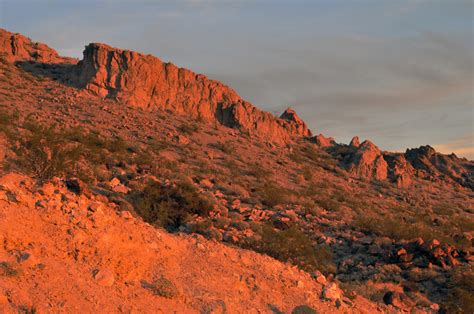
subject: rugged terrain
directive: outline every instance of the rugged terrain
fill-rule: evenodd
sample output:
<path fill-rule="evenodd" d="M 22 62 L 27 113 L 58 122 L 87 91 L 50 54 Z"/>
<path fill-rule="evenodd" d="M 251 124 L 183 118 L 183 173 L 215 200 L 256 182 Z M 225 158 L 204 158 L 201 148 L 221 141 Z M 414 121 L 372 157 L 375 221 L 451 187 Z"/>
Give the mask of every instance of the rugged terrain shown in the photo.
<path fill-rule="evenodd" d="M 277 117 L 258 109 L 223 84 L 153 57 L 100 44 L 87 44 L 82 61 L 61 57 L 47 45 L 35 43 L 23 36 L 0 30 L 0 160 L 2 164 L 3 206 L 0 219 L 3 240 L 0 306 L 12 311 L 73 311 L 77 304 L 88 311 L 106 307 L 111 311 L 156 311 L 247 312 L 252 308 L 265 312 L 291 312 L 297 305 L 306 305 L 321 312 L 348 311 L 472 312 L 474 308 L 472 263 L 474 227 L 473 188 L 474 162 L 456 156 L 439 154 L 428 145 L 398 153 L 381 151 L 374 143 L 354 137 L 350 144 L 341 144 L 320 134 L 315 137 L 292 108 Z M 171 297 L 152 296 L 161 275 L 176 289 Z M 299 267 L 304 273 L 274 260 L 242 249 L 253 250 Z M 61 291 L 62 277 L 75 288 Z M 327 298 L 323 290 L 337 290 L 339 296 Z M 101 269 L 109 287 L 99 285 Z M 88 209 L 92 202 L 100 202 L 100 210 Z M 97 298 L 99 290 L 109 297 Z"/>

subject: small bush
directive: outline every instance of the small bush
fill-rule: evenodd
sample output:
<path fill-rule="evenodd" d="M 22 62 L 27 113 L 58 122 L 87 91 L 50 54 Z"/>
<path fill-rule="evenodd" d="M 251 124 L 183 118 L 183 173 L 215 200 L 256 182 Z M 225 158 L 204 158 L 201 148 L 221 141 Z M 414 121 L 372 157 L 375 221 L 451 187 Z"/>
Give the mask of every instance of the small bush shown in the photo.
<path fill-rule="evenodd" d="M 0 262 L 0 276 L 11 277 L 13 277 L 17 275 L 18 274 L 17 270 L 12 267 L 9 263 L 5 262 Z"/>
<path fill-rule="evenodd" d="M 149 290 L 155 295 L 170 299 L 177 296 L 178 295 L 178 291 L 175 285 L 169 280 L 162 276 L 161 277 L 157 279 L 150 283 L 146 281 L 142 280 L 141 283 L 142 287 Z"/>
<path fill-rule="evenodd" d="M 170 229 L 175 229 L 186 222 L 188 216 L 194 214 L 206 217 L 213 208 L 213 204 L 209 198 L 200 193 L 194 185 L 187 182 L 181 181 L 171 186 L 164 186 L 151 180 L 141 193 L 135 197 L 134 204 L 135 211 L 148 222 L 169 228 Z"/>
<path fill-rule="evenodd" d="M 315 247 L 312 241 L 301 231 L 294 227 L 279 232 L 269 225 L 263 225 L 260 235 L 262 239 L 250 239 L 243 245 L 258 252 L 266 254 L 274 258 L 284 262 L 290 262 L 307 271 L 311 271 L 320 270 L 327 273 L 335 271 L 335 266 L 332 258 L 333 256 L 331 251 L 328 247 L 324 246 Z"/>
<path fill-rule="evenodd" d="M 448 292 L 447 297 L 444 301 L 442 306 L 446 313 L 474 313 L 474 273 L 471 269 L 461 268 L 463 269 L 458 269 L 452 274 L 448 283 Z"/>
<path fill-rule="evenodd" d="M 229 142 L 224 143 L 222 142 L 216 142 L 218 143 L 213 143 L 209 145 L 209 146 L 219 150 L 223 152 L 224 154 L 229 155 L 233 154 L 235 152 L 235 148 L 234 145 Z"/>
<path fill-rule="evenodd" d="M 191 135 L 199 130 L 199 127 L 197 123 L 182 123 L 178 128 L 178 130 L 182 133 L 186 135 Z"/>
<path fill-rule="evenodd" d="M 8 160 L 8 167 L 12 168 L 41 180 L 46 180 L 56 176 L 60 176 L 74 173 L 80 156 L 80 152 L 79 147 L 68 142 L 61 131 L 57 131 L 55 125 L 48 127 L 30 123 L 26 125 L 27 130 L 23 136 L 17 136 L 13 139 L 9 139 L 13 142 L 12 149 L 15 155 L 12 159 Z"/>
<path fill-rule="evenodd" d="M 283 204 L 288 203 L 288 199 L 289 193 L 287 190 L 272 184 L 265 184 L 264 186 L 257 191 L 258 195 L 258 196 L 261 200 L 262 203 L 268 206 L 274 206 Z"/>

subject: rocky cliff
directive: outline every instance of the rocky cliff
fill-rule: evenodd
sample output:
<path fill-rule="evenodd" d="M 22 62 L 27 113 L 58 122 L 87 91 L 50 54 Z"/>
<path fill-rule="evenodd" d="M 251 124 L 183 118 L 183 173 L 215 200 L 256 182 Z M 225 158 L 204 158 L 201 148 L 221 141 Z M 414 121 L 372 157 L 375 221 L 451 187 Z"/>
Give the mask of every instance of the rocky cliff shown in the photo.
<path fill-rule="evenodd" d="M 84 59 L 78 63 L 74 78 L 79 86 L 103 97 L 110 97 L 137 107 L 150 109 L 159 108 L 207 120 L 217 121 L 229 127 L 236 128 L 248 133 L 259 136 L 274 142 L 283 143 L 294 137 L 310 137 L 311 133 L 305 124 L 296 114 L 293 110 L 286 111 L 279 120 L 271 114 L 260 110 L 240 98 L 235 91 L 220 82 L 208 79 L 207 77 L 162 61 L 154 56 L 146 55 L 131 51 L 118 49 L 102 44 L 93 43 L 88 45 L 84 51 Z"/>
<path fill-rule="evenodd" d="M 10 62 L 32 61 L 44 63 L 74 63 L 78 61 L 72 58 L 60 57 L 56 51 L 45 44 L 31 41 L 29 38 L 17 33 L 12 33 L 0 28 L 0 56 Z"/>

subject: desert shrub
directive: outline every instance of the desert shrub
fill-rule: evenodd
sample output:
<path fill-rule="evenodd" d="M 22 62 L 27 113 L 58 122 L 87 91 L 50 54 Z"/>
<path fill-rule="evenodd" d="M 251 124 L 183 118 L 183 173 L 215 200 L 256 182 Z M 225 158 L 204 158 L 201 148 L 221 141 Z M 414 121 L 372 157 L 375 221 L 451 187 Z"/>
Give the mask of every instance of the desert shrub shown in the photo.
<path fill-rule="evenodd" d="M 269 225 L 263 225 L 260 231 L 260 239 L 254 238 L 249 240 L 243 245 L 246 247 L 267 255 L 284 262 L 289 262 L 307 271 L 312 271 L 319 270 L 326 273 L 335 271 L 335 266 L 333 262 L 333 255 L 330 249 L 326 246 L 320 246 L 316 247 L 308 236 L 296 227 L 291 227 L 285 230 L 278 231 Z"/>
<path fill-rule="evenodd" d="M 249 165 L 248 165 L 246 169 L 244 170 L 244 174 L 247 175 L 252 176 L 259 179 L 265 178 L 273 174 L 272 173 L 272 172 L 264 167 L 262 164 L 258 163 L 253 163 Z"/>
<path fill-rule="evenodd" d="M 311 307 L 307 305 L 298 305 L 292 310 L 291 314 L 317 314 L 318 312 L 314 309 Z"/>
<path fill-rule="evenodd" d="M 470 269 L 463 268 L 459 268 L 451 274 L 450 280 L 447 284 L 448 292 L 447 296 L 442 305 L 443 309 L 448 313 L 474 313 L 474 272 Z"/>
<path fill-rule="evenodd" d="M 191 135 L 199 130 L 199 127 L 197 123 L 182 123 L 178 128 L 178 130 L 182 133 L 187 135 Z"/>
<path fill-rule="evenodd" d="M 16 170 L 32 176 L 40 180 L 46 180 L 56 176 L 60 176 L 75 173 L 80 155 L 80 150 L 78 146 L 68 142 L 61 130 L 57 130 L 55 125 L 47 127 L 29 121 L 25 124 L 26 132 L 21 136 L 18 135 L 14 138 L 10 139 L 12 142 L 12 151 L 16 155 L 8 160 L 8 168 Z"/>
<path fill-rule="evenodd" d="M 426 241 L 437 239 L 443 242 L 451 242 L 450 239 L 431 226 L 421 218 L 416 218 L 408 219 L 405 217 L 396 215 L 379 218 L 377 217 L 368 217 L 364 215 L 359 215 L 354 221 L 354 225 L 363 231 L 375 234 L 381 236 L 385 236 L 397 240 L 409 240 L 420 237 Z"/>
<path fill-rule="evenodd" d="M 13 136 L 13 127 L 17 122 L 19 115 L 18 111 L 16 111 L 12 113 L 7 112 L 4 108 L 0 108 L 0 132 L 2 132 L 6 134 L 8 139 L 9 138 Z"/>
<path fill-rule="evenodd" d="M 0 262 L 0 276 L 11 277 L 15 276 L 18 274 L 17 270 L 12 267 L 9 263 L 5 262 Z"/>
<path fill-rule="evenodd" d="M 275 185 L 267 183 L 258 189 L 257 193 L 262 203 L 268 206 L 273 206 L 288 203 L 288 196 L 289 192 L 285 189 Z"/>
<path fill-rule="evenodd" d="M 213 209 L 213 202 L 206 196 L 200 193 L 196 187 L 192 184 L 184 181 L 180 181 L 173 185 L 169 186 L 165 186 L 154 181 L 150 181 L 144 189 L 139 194 L 135 196 L 133 202 L 135 211 L 147 222 L 166 227 L 171 230 L 173 230 L 185 223 L 189 216 L 194 214 L 202 216 L 207 216 L 209 212 Z"/>
<path fill-rule="evenodd" d="M 224 154 L 229 155 L 234 153 L 235 152 L 235 148 L 234 145 L 229 142 L 224 142 L 226 143 L 221 142 L 217 142 L 215 143 L 209 144 L 210 147 L 217 149 L 223 152 Z"/>
<path fill-rule="evenodd" d="M 305 179 L 305 180 L 310 181 L 311 181 L 313 177 L 313 173 L 311 169 L 312 168 L 307 167 L 304 167 L 302 171 L 302 174 Z"/>
<path fill-rule="evenodd" d="M 340 210 L 341 208 L 341 203 L 334 199 L 329 196 L 322 196 L 320 197 L 314 199 L 314 200 L 316 204 L 327 210 L 332 212 L 336 212 Z"/>
<path fill-rule="evenodd" d="M 177 296 L 178 294 L 178 290 L 174 284 L 169 280 L 162 276 L 152 282 L 148 282 L 144 280 L 141 281 L 141 286 L 146 289 L 150 290 L 154 295 L 160 296 L 166 298 L 172 298 Z"/>

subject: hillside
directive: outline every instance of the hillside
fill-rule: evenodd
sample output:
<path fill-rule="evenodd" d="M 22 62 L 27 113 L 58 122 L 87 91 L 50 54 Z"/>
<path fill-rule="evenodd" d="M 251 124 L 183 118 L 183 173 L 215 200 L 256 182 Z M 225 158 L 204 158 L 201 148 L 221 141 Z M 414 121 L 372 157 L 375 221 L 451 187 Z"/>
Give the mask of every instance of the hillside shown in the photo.
<path fill-rule="evenodd" d="M 4 265 L 21 268 L 20 276 L 5 280 L 4 290 L 12 291 L 21 285 L 42 287 L 40 293 L 28 290 L 21 302 L 9 295 L 3 302 L 13 310 L 23 305 L 51 312 L 39 300 L 58 293 L 54 271 L 93 297 L 99 289 L 111 297 L 91 301 L 74 292 L 52 298 L 51 305 L 66 304 L 69 312 L 78 301 L 90 311 L 104 307 L 117 312 L 119 304 L 113 298 L 124 298 L 123 311 L 133 308 L 147 310 L 203 311 L 204 304 L 224 304 L 229 312 L 246 312 L 253 307 L 265 312 L 289 312 L 298 305 L 307 304 L 321 312 L 360 311 L 472 312 L 474 305 L 472 280 L 474 221 L 473 194 L 474 162 L 453 155 L 442 155 L 427 145 L 400 153 L 384 152 L 367 139 L 361 143 L 356 136 L 347 146 L 322 135 L 313 136 L 302 119 L 290 108 L 277 118 L 243 100 L 227 86 L 153 57 L 100 44 L 88 44 L 82 61 L 61 57 L 47 45 L 35 43 L 23 36 L 2 30 L 0 34 L 0 147 L 4 190 L 15 195 L 24 193 L 31 202 L 27 204 L 8 199 L 1 214 Z M 160 272 L 178 288 L 180 295 L 170 299 L 157 298 L 155 308 L 145 309 L 151 298 L 139 282 Z M 26 251 L 30 241 L 44 243 L 44 250 L 31 252 L 55 265 L 44 275 L 32 273 L 38 263 L 23 267 L 17 251 Z M 105 205 L 97 226 L 91 228 L 86 206 L 77 215 L 67 205 L 84 198 L 89 202 L 98 200 Z M 102 267 L 107 260 L 107 269 L 118 278 L 110 288 L 98 288 L 91 276 L 81 279 L 80 274 L 94 272 L 95 267 Z M 344 298 L 325 302 L 320 290 L 335 283 L 344 290 Z M 246 286 L 241 294 L 234 290 L 243 274 L 261 282 L 257 293 Z M 74 229 L 84 224 L 88 243 L 74 254 Z M 98 241 L 110 231 L 114 240 L 125 238 L 111 251 L 101 251 L 105 244 Z M 63 185 L 70 181 L 90 192 L 86 196 L 76 196 Z M 44 199 L 44 184 L 50 183 L 60 192 L 49 193 L 55 200 Z M 304 282 L 295 287 L 282 279 L 275 280 L 275 268 L 286 278 Z M 167 239 L 150 252 L 148 237 Z M 299 267 L 303 273 L 267 257 L 246 250 L 255 251 Z M 152 269 L 151 258 L 163 261 L 159 271 Z M 219 273 L 234 274 L 223 285 Z M 129 287 L 125 278 L 134 268 L 133 282 Z M 59 247 L 72 247 L 65 254 L 53 253 Z M 24 180 L 25 184 L 11 186 L 13 178 Z M 146 260 L 136 261 L 143 249 Z M 71 239 L 59 236 L 72 230 Z M 193 282 L 189 290 L 183 291 L 186 282 Z M 200 253 L 197 243 L 202 243 L 204 252 Z"/>

